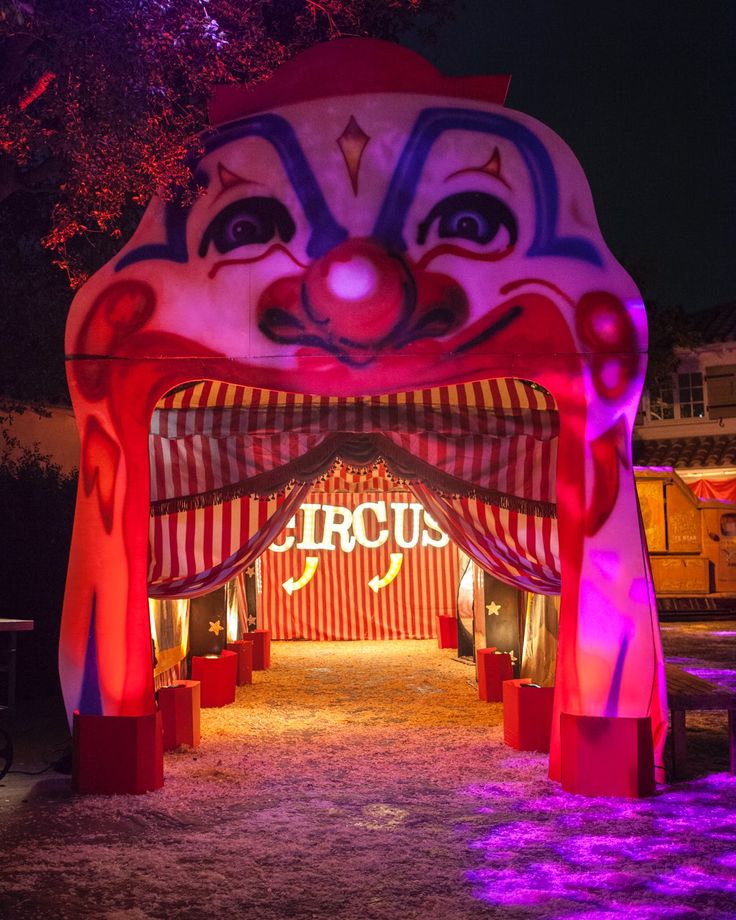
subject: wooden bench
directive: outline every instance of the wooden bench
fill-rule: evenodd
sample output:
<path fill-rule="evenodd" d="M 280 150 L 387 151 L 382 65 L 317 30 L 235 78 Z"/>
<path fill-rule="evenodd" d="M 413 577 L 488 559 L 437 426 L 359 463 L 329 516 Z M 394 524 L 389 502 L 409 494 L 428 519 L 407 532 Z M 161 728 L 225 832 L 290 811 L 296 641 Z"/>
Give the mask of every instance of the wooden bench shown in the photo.
<path fill-rule="evenodd" d="M 666 672 L 668 707 L 671 713 L 672 751 L 673 778 L 677 778 L 686 760 L 686 732 L 685 715 L 687 711 L 728 711 L 728 725 L 730 768 L 731 773 L 736 773 L 736 692 L 725 689 L 689 673 L 676 665 L 666 664 Z"/>

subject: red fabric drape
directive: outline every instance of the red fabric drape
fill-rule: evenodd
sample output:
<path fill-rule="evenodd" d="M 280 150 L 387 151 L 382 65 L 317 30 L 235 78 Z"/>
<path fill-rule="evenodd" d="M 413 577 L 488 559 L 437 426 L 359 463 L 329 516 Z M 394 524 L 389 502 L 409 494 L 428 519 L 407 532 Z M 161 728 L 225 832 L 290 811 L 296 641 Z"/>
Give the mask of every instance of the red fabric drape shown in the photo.
<path fill-rule="evenodd" d="M 556 521 L 550 518 L 538 518 L 511 512 L 470 497 L 447 498 L 436 493 L 421 483 L 410 483 L 413 493 L 439 525 L 463 551 L 481 567 L 504 582 L 541 594 L 559 594 L 560 586 Z"/>
<path fill-rule="evenodd" d="M 153 415 L 150 437 L 152 516 L 150 538 L 149 593 L 154 597 L 198 596 L 235 576 L 267 547 L 298 508 L 317 478 L 333 478 L 339 464 L 371 477 L 380 463 L 394 480 L 411 486 L 420 502 L 445 531 L 478 564 L 504 581 L 541 593 L 557 593 L 559 586 L 555 493 L 558 416 L 551 396 L 519 380 L 493 380 L 380 397 L 348 398 L 299 396 L 206 382 L 166 397 Z"/>
<path fill-rule="evenodd" d="M 732 502 L 736 503 L 736 477 L 726 479 L 718 480 L 700 479 L 686 483 L 689 487 L 698 498 L 708 500 L 716 500 Z"/>
<path fill-rule="evenodd" d="M 336 640 L 430 638 L 436 636 L 436 616 L 454 614 L 459 575 L 458 552 L 452 542 L 442 546 L 431 545 L 420 537 L 428 531 L 436 540 L 439 536 L 432 523 L 428 525 L 414 496 L 409 491 L 387 491 L 393 484 L 387 480 L 382 491 L 328 493 L 312 490 L 306 501 L 310 504 L 335 506 L 351 514 L 363 503 L 372 503 L 386 509 L 386 519 L 380 523 L 372 512 L 362 519 L 368 541 L 376 541 L 383 530 L 386 538 L 379 546 L 364 546 L 355 537 L 357 527 L 349 526 L 353 545 L 343 546 L 343 541 L 334 534 L 329 548 L 309 549 L 293 545 L 284 551 L 267 550 L 261 558 L 262 590 L 259 606 L 259 625 L 270 629 L 274 639 Z M 310 557 L 318 562 L 309 580 L 296 590 L 292 585 L 305 570 L 305 564 Z M 398 504 L 405 506 L 400 526 L 402 542 L 415 543 L 410 548 L 397 542 L 395 510 Z M 319 542 L 323 539 L 324 511 L 318 511 L 314 534 Z M 303 535 L 304 516 L 300 513 L 290 533 L 299 540 Z M 394 578 L 381 585 L 374 584 L 394 568 Z"/>
<path fill-rule="evenodd" d="M 149 546 L 164 545 L 162 533 L 167 535 L 168 562 L 186 560 L 185 574 L 179 577 L 163 569 L 166 561 L 160 553 L 158 558 L 152 557 L 149 563 L 149 597 L 196 597 L 208 593 L 231 579 L 257 559 L 274 540 L 301 505 L 309 491 L 310 483 L 296 485 L 283 496 L 271 501 L 245 498 L 218 506 L 218 515 L 227 514 L 232 523 L 226 530 L 231 533 L 236 550 L 212 566 L 206 563 L 218 558 L 213 546 L 216 534 L 222 541 L 224 531 L 219 531 L 214 521 L 214 508 L 209 507 L 152 518 Z M 199 563 L 197 557 L 206 561 Z"/>

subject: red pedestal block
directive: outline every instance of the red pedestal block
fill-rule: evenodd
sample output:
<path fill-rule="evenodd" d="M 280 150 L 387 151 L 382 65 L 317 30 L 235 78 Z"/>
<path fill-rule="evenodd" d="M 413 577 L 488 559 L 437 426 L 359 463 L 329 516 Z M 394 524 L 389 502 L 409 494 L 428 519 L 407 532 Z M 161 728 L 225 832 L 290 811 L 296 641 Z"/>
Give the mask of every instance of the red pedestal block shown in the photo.
<path fill-rule="evenodd" d="M 235 652 L 223 650 L 219 656 L 192 656 L 191 663 L 191 678 L 201 683 L 201 708 L 214 708 L 224 706 L 234 702 L 235 696 L 238 662 L 238 657 Z"/>
<path fill-rule="evenodd" d="M 236 653 L 238 657 L 237 682 L 238 686 L 253 684 L 253 662 L 254 644 L 253 640 L 243 639 L 231 642 L 226 645 L 228 650 Z"/>
<path fill-rule="evenodd" d="M 438 641 L 438 645 L 440 649 L 458 649 L 458 630 L 456 616 L 438 615 L 437 618 L 438 627 L 437 631 Z"/>
<path fill-rule="evenodd" d="M 165 751 L 173 750 L 183 745 L 195 748 L 200 744 L 200 682 L 195 680 L 181 680 L 170 686 L 161 688 L 157 693 L 163 728 L 163 743 Z"/>
<path fill-rule="evenodd" d="M 476 658 L 479 700 L 490 702 L 501 702 L 503 697 L 503 681 L 513 679 L 513 667 L 510 654 L 497 652 L 494 646 L 490 648 L 481 649 L 476 652 Z"/>
<path fill-rule="evenodd" d="M 270 630 L 262 629 L 258 629 L 247 633 L 244 638 L 253 642 L 253 670 L 266 670 L 270 668 L 270 655 L 271 635 Z"/>
<path fill-rule="evenodd" d="M 73 718 L 73 752 L 72 785 L 74 791 L 85 794 L 140 794 L 163 787 L 163 745 L 161 716 L 159 712 L 142 716 L 111 716 L 87 715 L 75 712 Z"/>
<path fill-rule="evenodd" d="M 560 725 L 561 783 L 565 791 L 588 796 L 610 796 L 638 798 L 655 794 L 653 742 L 650 718 L 603 717 L 581 716 L 562 713 Z"/>
<path fill-rule="evenodd" d="M 507 745 L 517 750 L 549 753 L 552 722 L 552 715 L 554 688 L 532 686 L 529 678 L 504 680 L 502 690 L 504 713 L 504 740 Z"/>

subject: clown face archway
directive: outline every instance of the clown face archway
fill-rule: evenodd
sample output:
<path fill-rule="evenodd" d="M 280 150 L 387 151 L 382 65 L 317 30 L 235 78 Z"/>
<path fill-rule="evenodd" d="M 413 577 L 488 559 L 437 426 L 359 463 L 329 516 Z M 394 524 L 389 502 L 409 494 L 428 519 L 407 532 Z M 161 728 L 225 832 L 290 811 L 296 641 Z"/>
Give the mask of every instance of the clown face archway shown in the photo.
<path fill-rule="evenodd" d="M 67 709 L 107 716 L 145 716 L 154 706 L 147 595 L 180 596 L 206 591 L 248 564 L 266 534 L 274 537 L 304 497 L 304 490 L 339 457 L 363 468 L 379 459 L 407 482 L 443 528 L 484 567 L 511 583 L 561 595 L 561 619 L 550 773 L 558 778 L 590 716 L 603 720 L 650 719 L 658 765 L 664 740 L 662 657 L 631 469 L 630 436 L 644 372 L 647 326 L 640 296 L 601 238 L 585 178 L 570 151 L 547 127 L 502 107 L 505 78 L 445 79 L 420 57 L 386 43 L 348 39 L 309 50 L 255 90 L 223 89 L 215 98 L 195 176 L 206 192 L 187 207 L 154 200 L 129 244 L 79 292 L 69 316 L 66 343 L 69 382 L 82 441 L 81 475 L 62 626 L 60 666 Z M 225 546 L 222 527 L 211 527 L 208 548 L 168 567 L 160 554 L 176 545 L 198 514 L 212 522 L 235 509 L 240 522 L 235 541 Z M 169 474 L 180 445 L 196 443 L 204 464 L 202 478 Z M 197 394 L 184 411 L 165 404 L 179 387 Z M 560 743 L 559 715 L 572 725 L 570 740 Z"/>

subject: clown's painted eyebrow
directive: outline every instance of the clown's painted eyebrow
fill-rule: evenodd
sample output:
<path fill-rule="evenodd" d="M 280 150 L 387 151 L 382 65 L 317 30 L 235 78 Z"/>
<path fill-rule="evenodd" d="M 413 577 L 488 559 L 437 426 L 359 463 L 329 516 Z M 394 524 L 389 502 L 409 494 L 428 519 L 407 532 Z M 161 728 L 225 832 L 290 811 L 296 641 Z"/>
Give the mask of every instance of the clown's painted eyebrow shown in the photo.
<path fill-rule="evenodd" d="M 543 143 L 531 130 L 502 114 L 462 108 L 429 108 L 421 111 L 399 156 L 372 233 L 373 237 L 401 252 L 407 251 L 404 227 L 424 165 L 436 140 L 446 131 L 458 130 L 505 139 L 518 151 L 529 175 L 535 218 L 532 241 L 526 253 L 528 257 L 545 256 L 560 256 L 602 266 L 603 260 L 591 241 L 583 237 L 559 235 L 557 227 L 559 212 L 559 191 L 553 162 Z"/>
<path fill-rule="evenodd" d="M 347 238 L 348 231 L 336 221 L 326 201 L 312 169 L 304 153 L 294 130 L 286 119 L 271 112 L 234 122 L 206 136 L 203 141 L 205 156 L 225 145 L 248 137 L 259 137 L 269 142 L 276 151 L 311 227 L 311 233 L 307 246 L 307 254 L 314 260 Z M 132 264 L 142 261 L 162 259 L 185 265 L 189 260 L 186 236 L 186 225 L 191 207 L 181 207 L 175 202 L 167 202 L 165 211 L 166 241 L 162 243 L 147 244 L 134 249 L 119 260 L 115 267 L 116 272 Z"/>
<path fill-rule="evenodd" d="M 474 173 L 486 175 L 499 181 L 510 190 L 513 190 L 510 184 L 502 174 L 501 167 L 501 159 L 498 147 L 495 147 L 491 155 L 483 165 L 463 168 L 454 171 L 446 176 L 444 181 L 448 181 L 454 177 L 464 174 L 470 173 Z"/>
<path fill-rule="evenodd" d="M 217 163 L 217 174 L 220 185 L 220 189 L 213 198 L 209 206 L 213 206 L 222 195 L 233 188 L 251 185 L 262 186 L 265 184 L 256 180 L 243 177 L 232 171 L 221 162 Z"/>

